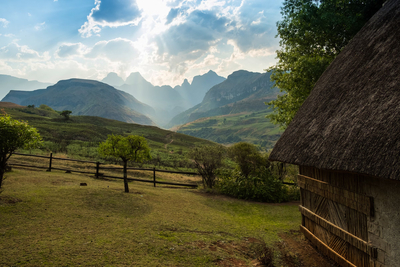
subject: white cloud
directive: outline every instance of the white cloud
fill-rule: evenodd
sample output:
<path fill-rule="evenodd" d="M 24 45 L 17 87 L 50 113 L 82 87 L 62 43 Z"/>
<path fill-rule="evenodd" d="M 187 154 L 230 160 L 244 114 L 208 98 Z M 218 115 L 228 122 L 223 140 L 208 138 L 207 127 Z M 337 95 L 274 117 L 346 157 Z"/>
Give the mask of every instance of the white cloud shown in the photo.
<path fill-rule="evenodd" d="M 103 27 L 117 27 L 131 25 L 137 25 L 141 18 L 141 13 L 138 8 L 135 0 L 95 0 L 95 6 L 87 17 L 87 21 L 80 27 L 79 32 L 82 37 L 89 37 L 93 34 L 98 35 Z"/>
<path fill-rule="evenodd" d="M 197 8 L 199 10 L 213 10 L 218 8 L 218 9 L 225 6 L 226 5 L 226 1 L 214 0 L 203 0 Z"/>
<path fill-rule="evenodd" d="M 138 58 L 139 52 L 137 51 L 133 42 L 127 39 L 121 38 L 117 38 L 112 40 L 106 41 L 101 41 L 95 44 L 91 50 L 85 55 L 88 58 L 96 58 L 100 57 L 105 58 L 111 61 L 116 61 L 129 63 L 133 60 Z"/>
<path fill-rule="evenodd" d="M 0 59 L 15 61 L 22 61 L 43 60 L 50 60 L 49 53 L 47 52 L 41 54 L 38 52 L 29 48 L 29 47 L 24 45 L 20 46 L 16 42 L 12 42 L 6 46 L 0 48 Z"/>
<path fill-rule="evenodd" d="M 45 22 L 41 22 L 43 23 L 36 24 L 34 28 L 35 28 L 36 32 L 37 31 L 41 30 L 45 28 Z"/>
<path fill-rule="evenodd" d="M 8 26 L 9 22 L 10 21 L 8 21 L 4 18 L 0 18 L 0 25 L 2 25 L 4 29 L 5 28 Z"/>
<path fill-rule="evenodd" d="M 87 50 L 86 46 L 81 43 L 63 43 L 65 44 L 60 45 L 57 50 L 56 52 L 56 56 L 63 58 L 69 57 L 80 56 L 86 53 L 88 51 Z"/>
<path fill-rule="evenodd" d="M 101 79 L 109 72 L 116 72 L 122 77 L 126 77 L 132 72 L 138 71 L 148 80 L 156 85 L 171 84 L 181 84 L 184 78 L 190 79 L 194 76 L 212 69 L 220 75 L 226 76 L 240 68 L 256 71 L 261 71 L 274 63 L 274 51 L 278 49 L 278 40 L 274 37 L 276 33 L 276 21 L 280 19 L 278 6 L 282 1 L 268 0 L 95 0 L 90 12 L 84 10 L 87 20 L 78 26 L 80 37 L 94 37 L 89 39 L 62 39 L 69 34 L 56 33 L 52 47 L 51 42 L 44 37 L 44 45 L 40 46 L 41 31 L 34 33 L 35 25 L 38 30 L 50 24 L 47 30 L 52 30 L 54 23 L 49 17 L 45 18 L 36 13 L 30 19 L 34 17 L 36 22 L 47 21 L 40 24 L 32 23 L 29 29 L 24 27 L 25 32 L 31 31 L 35 45 L 15 32 L 19 40 L 0 48 L 0 69 L 12 68 L 16 72 L 28 75 L 41 75 L 36 78 L 31 76 L 25 78 L 40 79 L 48 70 L 52 77 L 76 77 Z M 0 19 L 0 29 L 10 23 L 6 20 Z M 36 51 L 30 47 L 48 48 L 48 52 Z M 2 31 L 2 42 L 8 37 L 17 38 L 12 35 L 7 35 Z M 60 74 L 56 75 L 58 69 Z"/>

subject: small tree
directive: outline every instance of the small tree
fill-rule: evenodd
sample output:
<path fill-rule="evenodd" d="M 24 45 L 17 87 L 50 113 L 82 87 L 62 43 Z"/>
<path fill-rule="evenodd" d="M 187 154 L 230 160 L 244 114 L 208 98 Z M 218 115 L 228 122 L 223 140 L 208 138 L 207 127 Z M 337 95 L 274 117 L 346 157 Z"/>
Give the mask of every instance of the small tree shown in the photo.
<path fill-rule="evenodd" d="M 208 188 L 212 188 L 215 184 L 216 178 L 216 170 L 223 166 L 223 160 L 225 152 L 224 148 L 220 146 L 212 146 L 208 145 L 206 146 L 196 147 L 189 152 L 189 157 L 194 160 L 195 165 L 198 171 L 202 177 L 203 186 Z"/>
<path fill-rule="evenodd" d="M 59 114 L 65 118 L 65 120 L 69 120 L 70 118 L 70 114 L 73 112 L 69 110 L 65 110 L 63 111 Z"/>
<path fill-rule="evenodd" d="M 125 192 L 129 192 L 128 182 L 127 177 L 127 165 L 128 161 L 141 162 L 151 159 L 150 150 L 144 137 L 135 135 L 126 136 L 126 137 L 119 135 L 108 135 L 107 141 L 100 143 L 98 150 L 100 155 L 107 157 L 110 157 L 123 160 L 124 167 L 123 171 L 124 175 L 124 184 Z"/>
<path fill-rule="evenodd" d="M 269 161 L 264 157 L 260 153 L 255 145 L 248 143 L 244 142 L 237 143 L 229 148 L 229 156 L 235 161 L 244 177 L 247 178 L 251 174 L 256 174 L 260 168 L 267 167 L 267 169 L 270 165 Z"/>
<path fill-rule="evenodd" d="M 21 148 L 31 149 L 39 146 L 41 142 L 41 138 L 39 134 L 36 129 L 30 126 L 25 122 L 12 119 L 9 115 L 5 114 L 0 114 L 0 190 L 2 187 L 2 185 L 4 174 L 8 160 L 15 151 L 16 149 Z"/>

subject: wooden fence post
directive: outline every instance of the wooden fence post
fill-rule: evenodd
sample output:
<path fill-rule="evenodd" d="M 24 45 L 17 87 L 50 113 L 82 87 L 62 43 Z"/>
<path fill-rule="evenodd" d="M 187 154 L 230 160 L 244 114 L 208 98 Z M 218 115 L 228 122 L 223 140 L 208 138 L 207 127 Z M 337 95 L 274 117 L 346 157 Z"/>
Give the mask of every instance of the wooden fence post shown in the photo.
<path fill-rule="evenodd" d="M 50 153 L 49 162 L 49 167 L 47 171 L 51 172 L 52 164 L 52 153 Z"/>
<path fill-rule="evenodd" d="M 154 166 L 153 168 L 153 177 L 154 187 L 156 187 L 156 171 Z"/>
<path fill-rule="evenodd" d="M 100 162 L 96 162 L 96 175 L 95 173 L 96 178 L 99 178 L 99 172 Z"/>

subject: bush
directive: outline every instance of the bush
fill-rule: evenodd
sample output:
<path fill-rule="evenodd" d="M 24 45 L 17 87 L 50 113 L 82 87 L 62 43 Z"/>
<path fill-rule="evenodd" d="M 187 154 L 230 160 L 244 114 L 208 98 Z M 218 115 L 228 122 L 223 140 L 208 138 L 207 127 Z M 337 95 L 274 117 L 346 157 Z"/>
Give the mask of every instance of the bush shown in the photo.
<path fill-rule="evenodd" d="M 206 146 L 202 146 L 193 148 L 188 154 L 188 157 L 193 160 L 196 168 L 201 175 L 204 188 L 212 189 L 216 182 L 216 174 L 217 170 L 223 166 L 223 162 L 225 151 L 223 147 L 219 146 L 214 146 L 208 145 Z"/>
<path fill-rule="evenodd" d="M 242 199 L 259 201 L 264 202 L 278 203 L 292 200 L 286 186 L 278 179 L 273 176 L 268 169 L 264 169 L 264 172 L 257 174 L 259 175 L 250 174 L 247 178 L 238 170 L 230 171 L 228 170 L 220 171 L 219 176 L 219 180 L 216 187 L 220 193 Z"/>
<path fill-rule="evenodd" d="M 257 175 L 264 170 L 269 168 L 270 164 L 267 158 L 261 154 L 256 146 L 252 144 L 244 142 L 237 143 L 229 148 L 229 155 L 236 164 L 241 173 L 247 178 L 250 175 Z"/>
<path fill-rule="evenodd" d="M 276 168 L 281 165 L 272 164 L 268 161 L 267 156 L 260 153 L 255 145 L 243 142 L 236 144 L 229 148 L 229 155 L 236 165 L 235 171 L 224 170 L 219 172 L 219 180 L 217 187 L 220 193 L 243 199 L 253 200 L 265 202 L 281 202 L 299 199 L 299 190 L 297 186 L 288 186 L 283 184 L 283 179 L 286 174 L 283 170 L 285 168 Z"/>

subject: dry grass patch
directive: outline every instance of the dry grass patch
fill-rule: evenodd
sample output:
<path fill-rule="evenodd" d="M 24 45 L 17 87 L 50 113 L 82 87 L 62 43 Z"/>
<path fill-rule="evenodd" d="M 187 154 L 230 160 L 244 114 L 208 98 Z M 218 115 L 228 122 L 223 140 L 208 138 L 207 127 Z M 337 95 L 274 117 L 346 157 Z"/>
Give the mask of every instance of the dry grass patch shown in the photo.
<path fill-rule="evenodd" d="M 236 262 L 249 266 L 256 256 L 250 251 L 243 253 L 245 247 L 251 248 L 251 240 L 260 240 L 269 245 L 281 240 L 277 234 L 298 228 L 300 218 L 296 204 L 282 205 L 269 205 L 247 202 L 229 198 L 215 198 L 200 194 L 195 194 L 196 190 L 174 190 L 163 187 L 154 188 L 151 184 L 135 182 L 130 183 L 131 194 L 124 193 L 122 181 L 106 181 L 83 175 L 16 169 L 7 175 L 0 203 L 0 266 L 75 266 L 79 265 L 92 266 L 212 266 Z M 4 201 L 11 198 L 17 201 Z M 79 185 L 87 182 L 87 186 Z"/>

